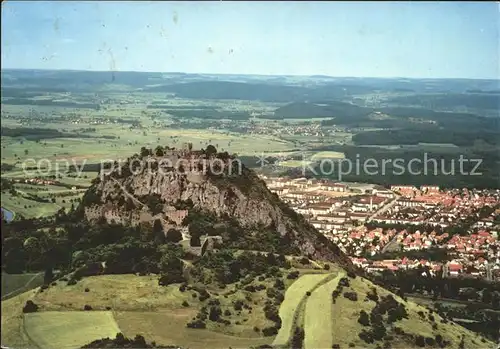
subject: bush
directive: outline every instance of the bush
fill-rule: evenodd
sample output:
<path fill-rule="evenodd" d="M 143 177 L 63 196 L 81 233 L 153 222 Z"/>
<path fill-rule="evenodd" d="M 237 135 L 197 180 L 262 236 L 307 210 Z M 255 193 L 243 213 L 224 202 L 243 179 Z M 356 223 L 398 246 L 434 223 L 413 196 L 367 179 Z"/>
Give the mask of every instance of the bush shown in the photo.
<path fill-rule="evenodd" d="M 185 307 L 189 307 L 189 303 L 187 301 L 183 301 L 182 306 Z"/>
<path fill-rule="evenodd" d="M 274 287 L 279 290 L 283 290 L 285 289 L 285 285 L 282 279 L 276 279 L 276 280 L 273 287 Z"/>
<path fill-rule="evenodd" d="M 83 291 L 88 292 L 90 291 L 89 288 L 84 288 L 86 289 Z"/>
<path fill-rule="evenodd" d="M 369 326 L 370 324 L 369 316 L 368 315 L 366 311 L 362 310 L 358 319 L 358 323 L 359 323 L 364 326 Z"/>
<path fill-rule="evenodd" d="M 356 278 L 356 274 L 354 272 L 350 271 L 348 271 L 347 275 L 349 276 L 347 277 L 354 279 Z"/>
<path fill-rule="evenodd" d="M 109 306 L 106 306 L 105 308 L 106 310 L 110 310 L 113 309 Z"/>
<path fill-rule="evenodd" d="M 168 272 L 165 274 L 161 274 L 159 278 L 158 282 L 160 286 L 167 286 L 171 284 L 180 283 L 184 282 L 185 280 L 184 276 L 179 272 Z"/>
<path fill-rule="evenodd" d="M 350 285 L 349 279 L 345 277 L 344 277 L 340 279 L 338 285 L 339 285 L 343 287 L 349 287 Z"/>
<path fill-rule="evenodd" d="M 428 338 L 425 338 L 425 341 L 426 345 L 430 346 L 434 346 L 435 342 L 434 338 L 430 337 L 426 337 Z"/>
<path fill-rule="evenodd" d="M 256 326 L 253 327 L 254 332 L 260 332 L 260 329 Z"/>
<path fill-rule="evenodd" d="M 84 305 L 84 309 L 85 311 L 89 311 L 93 309 L 92 308 L 90 305 Z"/>
<path fill-rule="evenodd" d="M 311 292 L 309 291 L 307 291 L 306 294 L 306 296 L 309 296 L 307 297 L 311 296 Z"/>
<path fill-rule="evenodd" d="M 229 311 L 231 310 L 226 309 L 224 312 L 224 315 L 226 316 L 230 316 L 233 314 Z"/>
<path fill-rule="evenodd" d="M 379 322 L 380 323 L 377 323 L 373 324 L 372 333 L 373 339 L 377 341 L 381 340 L 385 337 L 386 333 L 386 330 L 383 324 Z"/>
<path fill-rule="evenodd" d="M 415 340 L 415 344 L 420 347 L 425 347 L 425 338 L 421 335 L 417 335 L 419 336 L 416 336 Z"/>
<path fill-rule="evenodd" d="M 23 313 L 30 313 L 37 312 L 39 307 L 33 301 L 29 300 L 27 301 L 26 301 L 25 305 L 23 308 Z"/>
<path fill-rule="evenodd" d="M 404 335 L 405 333 L 403 329 L 399 327 L 395 326 L 397 327 L 394 327 L 394 332 L 399 335 Z"/>
<path fill-rule="evenodd" d="M 180 293 L 181 292 L 185 292 L 187 287 L 187 286 L 186 284 L 182 284 L 179 288 Z"/>
<path fill-rule="evenodd" d="M 298 278 L 300 273 L 298 272 L 300 271 L 294 271 L 290 272 L 287 276 L 287 279 L 296 279 Z"/>
<path fill-rule="evenodd" d="M 338 344 L 333 344 L 332 347 L 332 349 L 340 349 L 340 345 Z"/>
<path fill-rule="evenodd" d="M 68 281 L 67 285 L 75 285 L 77 283 L 76 279 L 72 278 Z"/>
<path fill-rule="evenodd" d="M 200 292 L 199 300 L 203 302 L 204 301 L 209 298 L 210 298 L 210 294 L 204 289 L 198 290 L 199 294 Z"/>
<path fill-rule="evenodd" d="M 196 236 L 192 236 L 190 240 L 190 246 L 193 247 L 200 247 L 201 245 L 200 237 Z"/>
<path fill-rule="evenodd" d="M 234 309 L 237 311 L 241 311 L 243 307 L 244 303 L 242 300 L 236 300 L 234 303 Z"/>
<path fill-rule="evenodd" d="M 168 230 L 166 234 L 165 239 L 168 242 L 177 243 L 183 240 L 182 234 L 179 230 L 172 228 Z"/>
<path fill-rule="evenodd" d="M 367 299 L 371 300 L 375 302 L 378 302 L 379 299 L 376 288 L 373 287 L 370 292 L 367 293 Z"/>
<path fill-rule="evenodd" d="M 267 327 L 262 330 L 262 332 L 264 336 L 273 336 L 278 334 L 278 328 L 274 326 L 270 326 L 272 327 Z"/>
<path fill-rule="evenodd" d="M 358 335 L 360 339 L 369 344 L 374 342 L 373 338 L 372 337 L 371 333 L 365 330 L 362 330 Z"/>
<path fill-rule="evenodd" d="M 343 296 L 348 299 L 352 301 L 356 301 L 358 300 L 357 293 L 355 292 L 344 292 Z"/>
<path fill-rule="evenodd" d="M 324 270 L 330 270 L 330 264 L 325 264 L 324 266 Z"/>
<path fill-rule="evenodd" d="M 221 310 L 220 306 L 216 305 L 210 307 L 209 318 L 210 321 L 217 322 L 222 314 L 222 310 Z"/>
<path fill-rule="evenodd" d="M 186 324 L 188 325 L 185 325 L 189 328 L 198 329 L 205 329 L 206 327 L 206 326 L 205 322 L 199 319 L 195 320 L 194 320 Z"/>

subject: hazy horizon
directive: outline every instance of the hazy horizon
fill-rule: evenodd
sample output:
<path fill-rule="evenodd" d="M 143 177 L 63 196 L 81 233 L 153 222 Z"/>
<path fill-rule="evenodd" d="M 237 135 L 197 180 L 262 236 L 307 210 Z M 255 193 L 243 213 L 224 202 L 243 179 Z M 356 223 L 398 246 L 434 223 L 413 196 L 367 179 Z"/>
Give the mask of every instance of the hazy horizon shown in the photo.
<path fill-rule="evenodd" d="M 500 26 L 499 7 L 498 3 L 420 2 L 349 3 L 343 2 L 123 2 L 46 2 L 10 1 L 2 4 L 2 69 L 153 72 L 219 75 L 306 76 L 323 75 L 335 78 L 470 79 L 498 80 L 500 76 Z"/>

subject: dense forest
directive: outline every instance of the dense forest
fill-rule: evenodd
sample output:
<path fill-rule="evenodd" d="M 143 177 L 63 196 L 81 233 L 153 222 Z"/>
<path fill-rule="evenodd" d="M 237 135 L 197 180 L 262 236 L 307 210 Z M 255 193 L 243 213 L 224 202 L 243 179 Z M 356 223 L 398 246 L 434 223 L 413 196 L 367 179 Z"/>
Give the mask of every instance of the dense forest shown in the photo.
<path fill-rule="evenodd" d="M 447 109 L 460 107 L 464 107 L 474 109 L 498 109 L 500 105 L 500 95 L 496 94 L 489 94 L 485 93 L 479 94 L 474 94 L 471 93 L 467 94 L 429 94 L 402 96 L 390 98 L 387 102 L 403 105 L 414 105 L 434 109 Z"/>
<path fill-rule="evenodd" d="M 86 134 L 62 132 L 56 129 L 38 128 L 22 127 L 16 128 L 2 127 L 0 133 L 1 131 L 1 136 L 16 137 L 20 137 L 31 140 L 38 141 L 43 139 L 62 138 L 98 138 L 113 139 L 117 137 L 115 136 L 106 135 L 94 136 Z"/>
<path fill-rule="evenodd" d="M 343 145 L 345 146 L 326 146 L 315 149 L 319 151 L 334 151 L 343 152 L 345 156 L 352 164 L 352 171 L 348 171 L 349 167 L 347 161 L 343 162 L 323 163 L 323 169 L 319 164 L 313 167 L 315 172 L 308 171 L 307 175 L 311 177 L 326 177 L 338 180 L 340 175 L 342 181 L 372 183 L 383 185 L 407 184 L 411 183 L 417 186 L 422 185 L 439 185 L 445 188 L 500 188 L 500 178 L 498 177 L 500 156 L 496 150 L 478 152 L 465 148 L 461 153 L 464 159 L 482 159 L 482 163 L 474 170 L 480 175 L 469 175 L 474 168 L 476 163 L 471 161 L 463 162 L 463 174 L 458 163 L 460 154 L 433 151 L 425 153 L 418 149 L 398 149 L 392 150 L 380 148 L 369 148 Z M 378 164 L 378 168 L 370 169 L 370 173 L 360 170 L 356 171 L 356 163 L 360 163 L 360 168 L 363 169 L 363 163 L 369 159 L 373 159 Z M 411 165 L 412 175 L 408 169 L 409 164 L 412 159 L 418 159 L 422 162 L 414 161 Z M 452 169 L 454 165 L 454 175 L 449 174 Z M 384 165 L 385 171 L 381 172 Z M 427 158 L 427 166 L 424 165 Z M 293 173 L 293 169 L 288 172 Z"/>
<path fill-rule="evenodd" d="M 352 137 L 353 142 L 358 145 L 415 145 L 422 143 L 453 144 L 459 146 L 473 146 L 478 140 L 488 144 L 498 146 L 500 145 L 500 139 L 498 136 L 498 132 L 493 130 L 489 131 L 478 131 L 474 129 L 467 131 L 458 131 L 450 132 L 450 130 L 440 129 L 431 129 L 429 128 L 424 131 L 416 129 L 385 130 L 362 132 L 357 134 Z"/>
<path fill-rule="evenodd" d="M 23 105 L 46 106 L 52 106 L 72 108 L 80 108 L 100 110 L 100 104 L 90 103 L 79 103 L 67 101 L 58 101 L 43 99 L 17 98 L 12 98 L 10 99 L 2 99 L 2 104 L 11 105 Z"/>

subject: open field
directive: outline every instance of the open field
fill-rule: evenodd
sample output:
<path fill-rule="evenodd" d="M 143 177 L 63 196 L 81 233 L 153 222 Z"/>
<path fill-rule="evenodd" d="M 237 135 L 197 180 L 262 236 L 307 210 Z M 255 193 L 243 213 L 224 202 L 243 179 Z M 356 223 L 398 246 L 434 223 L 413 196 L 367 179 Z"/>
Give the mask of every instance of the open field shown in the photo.
<path fill-rule="evenodd" d="M 285 160 L 287 161 L 281 161 L 279 162 L 279 166 L 285 167 L 296 168 L 300 168 L 305 167 L 312 163 L 311 161 L 290 160 Z"/>
<path fill-rule="evenodd" d="M 304 330 L 305 332 L 304 349 L 331 348 L 332 346 L 332 332 L 335 315 L 325 310 L 332 308 L 332 291 L 334 291 L 339 281 L 344 275 L 344 273 L 339 273 L 335 278 L 320 286 L 312 292 L 311 296 L 307 300 L 305 308 Z"/>
<path fill-rule="evenodd" d="M 1 296 L 3 301 L 10 298 L 34 288 L 42 285 L 43 281 L 43 273 L 35 273 L 13 274 L 9 274 L 2 272 L 1 279 Z"/>
<path fill-rule="evenodd" d="M 43 311 L 58 311 L 81 310 L 87 304 L 97 310 L 104 310 L 109 306 L 114 310 L 125 311 L 129 310 L 140 311 L 156 310 L 160 308 L 173 309 L 181 308 L 182 301 L 187 300 L 192 304 L 198 304 L 197 300 L 192 298 L 190 293 L 183 293 L 179 291 L 178 286 L 173 285 L 164 287 L 158 285 L 158 280 L 156 276 L 138 276 L 131 274 L 123 275 L 107 275 L 86 277 L 76 284 L 70 286 L 62 281 L 37 295 L 37 303 Z M 90 292 L 84 292 L 87 287 Z"/>
<path fill-rule="evenodd" d="M 111 311 L 72 311 L 68 312 L 45 312 L 24 314 L 24 327 L 29 338 L 41 349 L 76 349 L 95 340 L 108 337 L 113 338 L 121 331 L 115 321 Z"/>
<path fill-rule="evenodd" d="M 312 155 L 311 159 L 313 160 L 332 159 L 342 159 L 345 157 L 343 153 L 332 151 L 321 151 L 323 152 L 318 152 L 313 155 Z"/>
<path fill-rule="evenodd" d="M 233 336 L 204 329 L 190 329 L 186 327 L 186 323 L 198 312 L 194 309 L 188 308 L 174 310 L 147 312 L 136 311 L 116 312 L 115 317 L 117 322 L 125 336 L 132 337 L 139 333 L 143 335 L 147 338 L 166 345 L 177 345 L 193 349 L 222 348 L 247 349 L 252 346 L 268 344 L 272 341 L 272 337 L 261 337 L 247 338 L 239 336 Z"/>
<path fill-rule="evenodd" d="M 15 213 L 16 215 L 19 214 L 25 217 L 29 218 L 46 216 L 55 214 L 63 206 L 56 204 L 52 203 L 48 203 L 36 202 L 32 200 L 27 199 L 20 196 L 13 196 L 9 193 L 2 193 L 1 198 L 1 206 Z"/>
<path fill-rule="evenodd" d="M 284 300 L 280 306 L 279 315 L 282 320 L 282 325 L 276 337 L 273 342 L 273 346 L 282 346 L 288 343 L 293 332 L 296 312 L 300 310 L 300 304 L 306 296 L 306 292 L 311 291 L 316 285 L 330 276 L 330 274 L 313 274 L 309 275 L 303 275 L 292 284 L 286 291 Z"/>

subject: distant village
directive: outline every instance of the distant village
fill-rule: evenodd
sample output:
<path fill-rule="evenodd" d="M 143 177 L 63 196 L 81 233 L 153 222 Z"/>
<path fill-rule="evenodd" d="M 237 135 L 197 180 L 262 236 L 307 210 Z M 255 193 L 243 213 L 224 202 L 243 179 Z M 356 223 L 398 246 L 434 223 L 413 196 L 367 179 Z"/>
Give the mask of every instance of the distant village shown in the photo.
<path fill-rule="evenodd" d="M 274 177 L 261 176 L 271 191 L 275 193 L 298 213 L 304 215 L 314 227 L 334 242 L 352 259 L 353 263 L 369 272 L 397 271 L 426 266 L 432 273 L 440 273 L 445 277 L 479 277 L 491 280 L 500 278 L 500 242 L 498 238 L 500 227 L 500 190 L 470 190 L 464 189 L 442 190 L 437 186 L 391 186 L 390 189 L 376 186 L 362 186 L 317 179 Z M 411 258 L 410 256 L 426 251 L 445 250 L 449 260 L 440 260 L 436 258 Z M 401 256 L 388 259 L 380 258 L 390 253 Z"/>

